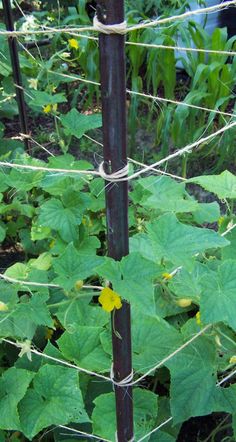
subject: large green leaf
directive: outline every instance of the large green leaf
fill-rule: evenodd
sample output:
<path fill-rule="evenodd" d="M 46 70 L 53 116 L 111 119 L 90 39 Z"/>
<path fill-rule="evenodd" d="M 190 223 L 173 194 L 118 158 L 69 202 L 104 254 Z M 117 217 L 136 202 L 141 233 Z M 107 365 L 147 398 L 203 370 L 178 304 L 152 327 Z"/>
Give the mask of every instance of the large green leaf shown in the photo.
<path fill-rule="evenodd" d="M 66 114 L 61 116 L 61 121 L 63 125 L 66 129 L 67 134 L 72 135 L 80 139 L 85 133 L 92 129 L 98 128 L 102 126 L 102 121 L 101 114 L 97 114 L 87 115 L 80 113 L 74 108 Z"/>
<path fill-rule="evenodd" d="M 79 253 L 71 242 L 66 248 L 63 254 L 59 257 L 53 260 L 53 267 L 58 276 L 56 278 L 54 282 L 58 284 L 62 287 L 68 290 L 72 289 L 75 284 L 76 280 L 82 280 L 88 277 L 93 275 L 95 273 L 94 269 L 102 262 L 102 258 L 93 254 Z"/>
<path fill-rule="evenodd" d="M 5 176 L 5 181 L 9 186 L 14 188 L 18 191 L 23 191 L 25 192 L 30 190 L 38 186 L 42 179 L 44 175 L 44 172 L 40 171 L 33 171 L 27 170 L 19 171 L 14 169 L 12 170 L 11 170 L 10 174 Z M 38 164 L 39 166 L 42 164 Z"/>
<path fill-rule="evenodd" d="M 42 429 L 52 425 L 60 425 L 67 424 L 71 422 L 88 422 L 89 420 L 85 411 L 81 392 L 79 386 L 78 371 L 71 369 L 53 365 L 44 365 L 35 376 L 32 388 L 28 390 L 25 396 L 18 406 L 21 424 L 23 433 L 31 440 Z"/>
<path fill-rule="evenodd" d="M 82 217 L 81 214 L 81 207 L 65 207 L 60 200 L 59 200 L 53 198 L 43 204 L 40 208 L 38 223 L 45 227 L 49 227 L 54 230 L 59 231 L 63 239 L 69 242 L 76 239 L 77 235 L 76 225 L 77 227 L 81 222 Z"/>
<path fill-rule="evenodd" d="M 181 269 L 170 281 L 168 286 L 173 293 L 179 298 L 189 298 L 195 300 L 199 303 L 201 291 L 201 279 L 204 274 L 209 275 L 209 268 L 205 265 L 198 262 L 195 262 L 194 266 L 191 272 L 189 272 L 185 269 Z"/>
<path fill-rule="evenodd" d="M 54 329 L 53 321 L 48 308 L 47 307 L 46 302 L 48 298 L 48 294 L 41 294 L 35 293 L 28 300 L 24 302 L 19 302 L 8 311 L 4 312 L 1 312 L 0 333 L 0 336 L 8 336 L 17 337 L 23 339 L 25 338 L 32 339 L 34 335 L 36 328 L 40 325 L 44 325 Z"/>
<path fill-rule="evenodd" d="M 230 242 L 230 245 L 229 245 L 222 249 L 222 258 L 223 260 L 230 259 L 235 259 L 236 255 L 236 229 L 233 229 L 232 231 L 227 234 L 227 238 Z"/>
<path fill-rule="evenodd" d="M 75 330 L 79 326 L 85 326 L 98 327 L 103 326 L 109 322 L 110 318 L 108 314 L 103 309 L 98 307 L 97 305 L 93 306 L 88 304 L 90 300 L 89 297 L 85 299 L 84 298 L 71 301 L 71 308 L 66 305 L 61 305 L 57 311 L 56 315 L 65 329 L 71 329 Z M 91 293 L 91 297 L 95 294 Z"/>
<path fill-rule="evenodd" d="M 223 247 L 227 245 L 228 241 L 217 233 L 211 230 L 186 225 L 178 221 L 178 220 L 174 214 L 165 214 L 156 221 L 152 223 L 148 224 L 147 228 L 149 236 L 152 242 L 153 249 L 157 259 L 160 262 L 163 258 L 171 262 L 176 265 L 184 265 L 190 269 L 194 259 L 194 255 L 200 252 L 203 252 L 211 248 Z"/>
<path fill-rule="evenodd" d="M 160 275 L 162 270 L 157 264 L 145 258 L 139 252 L 134 252 L 123 258 L 120 263 L 106 257 L 104 264 L 96 269 L 98 274 L 112 282 L 114 290 L 123 298 L 130 302 L 134 308 L 138 309 L 141 311 L 145 310 L 147 314 L 155 314 L 154 291 L 153 282 L 154 278 Z"/>
<path fill-rule="evenodd" d="M 11 367 L 3 373 L 0 379 L 0 428 L 7 430 L 21 430 L 18 411 L 17 406 L 20 401 L 24 396 L 30 383 L 34 376 L 34 373 L 23 369 L 19 369 L 14 367 Z"/>
<path fill-rule="evenodd" d="M 146 434 L 155 427 L 158 409 L 157 406 L 157 396 L 152 392 L 142 389 L 134 389 L 133 395 L 134 409 L 134 430 L 137 440 Z M 93 430 L 95 434 L 113 441 L 115 440 L 116 426 L 115 399 L 114 393 L 110 393 L 108 394 L 104 394 L 99 396 L 94 400 L 95 406 L 92 416 Z M 149 441 L 149 436 L 144 440 Z"/>
<path fill-rule="evenodd" d="M 236 260 L 227 260 L 220 265 L 216 271 L 209 272 L 209 274 L 204 276 L 201 280 L 201 286 L 202 290 L 200 302 L 201 314 L 202 321 L 207 324 L 209 323 L 224 322 L 235 330 L 236 330 L 235 298 L 236 288 Z"/>
<path fill-rule="evenodd" d="M 105 353 L 102 347 L 100 340 L 100 334 L 104 329 L 100 327 L 77 326 L 75 331 L 71 332 L 65 332 L 57 342 L 60 349 L 64 357 L 68 359 L 73 361 L 80 366 L 89 370 L 98 372 L 105 371 L 109 371 L 111 363 L 110 357 Z"/>
<path fill-rule="evenodd" d="M 193 217 L 195 221 L 199 224 L 208 223 L 212 223 L 218 220 L 220 216 L 220 208 L 218 203 L 217 202 L 213 202 L 211 203 L 201 203 L 198 205 L 198 209 L 193 213 Z"/>
<path fill-rule="evenodd" d="M 171 373 L 171 409 L 175 424 L 176 423 L 184 421 L 191 417 L 205 415 L 211 413 L 213 404 L 211 398 L 215 388 L 216 380 L 216 353 L 215 344 L 211 338 L 201 335 L 196 338 L 193 342 L 188 345 L 166 363 Z M 191 319 L 183 326 L 182 333 L 183 343 L 191 338 L 200 331 L 196 323 L 195 319 Z"/>
<path fill-rule="evenodd" d="M 230 172 L 226 170 L 219 175 L 208 175 L 196 177 L 188 180 L 188 182 L 193 182 L 199 185 L 210 192 L 215 193 L 220 199 L 227 198 L 236 198 L 236 177 Z"/>
<path fill-rule="evenodd" d="M 142 186 L 146 191 L 144 196 L 139 204 L 145 207 L 149 208 L 153 210 L 158 210 L 168 212 L 192 212 L 198 208 L 198 202 L 190 197 L 185 190 L 185 184 L 177 182 L 169 177 L 162 176 L 160 177 L 152 177 L 146 178 L 139 180 L 138 184 Z"/>
<path fill-rule="evenodd" d="M 157 365 L 160 361 L 177 349 L 182 343 L 182 339 L 179 332 L 173 327 L 168 324 L 168 322 L 158 317 L 152 317 L 144 315 L 134 315 L 132 323 L 132 338 L 133 360 L 133 364 L 136 371 L 143 373 Z"/>
<path fill-rule="evenodd" d="M 41 107 L 48 104 L 53 105 L 53 104 L 62 103 L 67 101 L 66 97 L 62 93 L 58 93 L 53 95 L 49 94 L 46 92 L 45 91 L 31 90 L 30 93 L 33 98 L 30 102 L 31 105 Z"/>

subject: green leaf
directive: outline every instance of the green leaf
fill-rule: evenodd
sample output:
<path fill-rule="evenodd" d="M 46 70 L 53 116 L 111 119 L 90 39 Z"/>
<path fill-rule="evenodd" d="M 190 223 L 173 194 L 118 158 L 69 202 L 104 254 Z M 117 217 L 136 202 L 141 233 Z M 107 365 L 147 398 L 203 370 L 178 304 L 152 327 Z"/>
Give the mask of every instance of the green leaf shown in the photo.
<path fill-rule="evenodd" d="M 199 185 L 208 191 L 213 193 L 217 195 L 220 199 L 229 198 L 231 199 L 236 198 L 236 177 L 230 172 L 226 170 L 219 175 L 209 175 L 196 177 L 188 180 L 188 182 L 193 182 Z"/>
<path fill-rule="evenodd" d="M 181 183 L 178 183 L 174 180 L 168 177 L 163 176 L 161 177 L 151 177 L 142 179 L 138 181 L 138 184 L 142 186 L 146 191 L 146 193 L 139 204 L 145 207 L 166 212 L 174 212 L 178 213 L 185 212 L 191 212 L 197 209 L 199 203 L 190 197 L 185 190 L 185 184 Z"/>
<path fill-rule="evenodd" d="M 236 256 L 236 229 L 233 229 L 232 231 L 227 234 L 227 238 L 230 242 L 230 245 L 229 245 L 222 249 L 221 254 L 222 252 L 222 259 L 225 260 L 230 259 L 234 259 Z"/>
<path fill-rule="evenodd" d="M 74 108 L 71 111 L 64 115 L 61 115 L 61 121 L 63 125 L 66 129 L 67 134 L 72 135 L 79 139 L 87 132 L 92 129 L 98 128 L 102 126 L 102 121 L 101 114 L 97 114 L 87 115 L 80 113 Z"/>
<path fill-rule="evenodd" d="M 199 224 L 208 223 L 212 223 L 218 220 L 220 216 L 220 208 L 218 203 L 217 202 L 214 202 L 210 203 L 202 203 L 198 205 L 198 209 L 193 213 L 193 219 Z"/>
<path fill-rule="evenodd" d="M 201 279 L 203 275 L 209 275 L 209 268 L 205 265 L 195 261 L 193 269 L 190 273 L 185 269 L 181 269 L 169 282 L 168 286 L 173 293 L 179 298 L 189 298 L 199 302 L 202 289 L 201 286 Z"/>
<path fill-rule="evenodd" d="M 28 266 L 24 264 L 19 262 L 20 263 L 16 263 L 11 266 L 6 270 L 5 275 L 14 279 L 23 280 L 27 279 L 29 272 Z"/>
<path fill-rule="evenodd" d="M 74 303 L 72 299 L 73 306 L 68 308 L 68 305 L 64 305 L 60 306 L 56 314 L 56 315 L 65 329 L 69 328 L 73 328 L 75 331 L 78 326 L 85 326 L 98 327 L 106 325 L 110 320 L 109 316 L 103 309 L 98 307 L 97 305 L 93 306 L 88 304 L 90 300 L 89 298 L 85 299 L 78 299 Z M 95 292 L 91 293 L 91 297 L 95 294 L 93 293 Z"/>
<path fill-rule="evenodd" d="M 2 319 L 0 323 L 0 335 L 5 337 L 10 336 L 23 339 L 25 338 L 32 339 L 34 335 L 36 328 L 40 325 L 44 325 L 54 329 L 54 325 L 49 311 L 46 304 L 46 300 L 48 299 L 48 294 L 40 294 L 36 293 L 38 294 L 33 294 L 31 298 L 24 302 L 20 302 L 10 310 L 1 314 Z"/>
<path fill-rule="evenodd" d="M 24 434 L 31 440 L 41 430 L 52 425 L 64 425 L 73 422 L 88 422 L 89 419 L 85 411 L 79 384 L 78 374 L 76 370 L 52 365 L 44 365 L 35 376 L 33 384 L 33 388 L 30 388 L 21 402 L 18 407 L 22 429 Z"/>
<path fill-rule="evenodd" d="M 165 365 L 171 370 L 171 387 L 170 391 L 171 397 L 171 409 L 174 423 L 183 422 L 191 417 L 205 415 L 211 413 L 212 409 L 212 402 L 211 398 L 216 386 L 216 352 L 214 340 L 206 336 L 201 335 L 169 360 Z M 193 337 L 200 330 L 197 325 L 195 319 L 191 319 L 186 323 L 182 329 L 183 343 Z"/>
<path fill-rule="evenodd" d="M 76 228 L 81 222 L 82 217 L 81 214 L 81 207 L 64 207 L 61 201 L 53 198 L 41 205 L 38 221 L 42 226 L 48 227 L 59 232 L 64 240 L 69 242 L 77 239 L 77 232 Z"/>
<path fill-rule="evenodd" d="M 11 367 L 3 373 L 0 379 L 0 428 L 6 430 L 21 430 L 17 406 L 20 401 L 24 396 L 30 383 L 34 376 L 34 373 L 23 369 L 19 369 L 14 367 Z"/>
<path fill-rule="evenodd" d="M 6 229 L 7 231 L 6 226 L 4 223 L 0 222 L 0 242 L 3 242 L 6 236 Z"/>
<path fill-rule="evenodd" d="M 121 297 L 132 303 L 132 306 L 142 311 L 144 308 L 147 314 L 155 314 L 153 279 L 162 273 L 160 266 L 145 258 L 140 253 L 136 252 L 130 254 L 122 259 L 120 263 L 115 261 L 110 258 L 106 258 L 103 265 L 96 269 L 98 274 L 103 277 L 104 277 L 112 282 L 113 288 Z"/>
<path fill-rule="evenodd" d="M 89 370 L 99 372 L 108 372 L 110 368 L 111 362 L 110 358 L 104 351 L 101 344 L 100 339 L 100 334 L 104 329 L 100 327 L 77 326 L 75 330 L 69 332 L 65 332 L 57 342 L 60 349 L 64 357 L 75 362 L 78 365 Z"/>
<path fill-rule="evenodd" d="M 155 256 L 150 239 L 147 234 L 143 233 L 140 233 L 135 235 L 130 238 L 130 249 L 131 253 L 134 252 L 138 252 L 143 257 L 150 260 L 155 262 L 156 261 Z"/>
<path fill-rule="evenodd" d="M 23 191 L 25 192 L 30 190 L 38 186 L 44 175 L 44 172 L 40 171 L 28 171 L 30 170 L 20 172 L 14 169 L 12 170 L 11 170 L 10 174 L 6 176 L 5 181 L 8 185 L 9 186 L 14 188 L 18 191 Z"/>
<path fill-rule="evenodd" d="M 72 243 L 66 247 L 64 253 L 60 257 L 53 260 L 53 267 L 55 271 L 58 275 L 54 281 L 54 282 L 67 290 L 71 290 L 74 286 L 77 280 L 82 280 L 88 277 L 93 275 L 95 273 L 94 269 L 101 263 L 102 258 L 93 254 L 79 253 L 76 249 Z"/>
<path fill-rule="evenodd" d="M 203 252 L 211 248 L 223 247 L 227 245 L 228 241 L 217 233 L 211 230 L 191 226 L 180 223 L 174 214 L 165 214 L 156 221 L 147 225 L 149 237 L 152 242 L 153 249 L 158 260 L 161 261 L 163 258 L 178 266 L 183 265 L 190 269 L 194 259 L 194 255 L 198 253 Z"/>
<path fill-rule="evenodd" d="M 50 253 L 46 252 L 45 252 L 41 254 L 40 254 L 37 259 L 33 259 L 29 261 L 29 262 L 30 267 L 37 268 L 35 269 L 42 270 L 48 270 L 51 266 L 52 258 Z"/>
<path fill-rule="evenodd" d="M 142 389 L 136 388 L 133 393 L 134 409 L 134 430 L 137 440 L 145 435 L 155 427 L 158 409 L 157 406 L 157 396 L 152 392 Z M 93 428 L 94 434 L 97 434 L 102 437 L 112 440 L 114 440 L 116 429 L 115 397 L 114 393 L 109 393 L 98 396 L 94 401 L 95 407 L 92 416 Z M 148 442 L 149 438 L 144 439 Z"/>
<path fill-rule="evenodd" d="M 201 318 L 202 322 L 207 324 L 210 323 L 224 322 L 235 330 L 236 330 L 235 300 L 236 282 L 236 260 L 227 260 L 221 264 L 215 272 L 210 272 L 201 279 L 201 286 L 202 290 L 200 302 Z"/>
<path fill-rule="evenodd" d="M 156 366 L 159 362 L 178 348 L 182 342 L 180 334 L 176 329 L 168 324 L 168 322 L 158 317 L 155 317 L 135 315 L 132 320 L 132 337 L 133 359 L 133 364 L 136 371 L 144 373 L 150 368 Z"/>
<path fill-rule="evenodd" d="M 41 107 L 45 105 L 51 104 L 52 105 L 54 104 L 67 102 L 67 100 L 64 95 L 65 94 L 60 93 L 52 95 L 51 95 L 44 91 L 41 91 L 31 90 L 30 93 L 33 98 L 30 102 L 30 104 L 34 106 Z"/>

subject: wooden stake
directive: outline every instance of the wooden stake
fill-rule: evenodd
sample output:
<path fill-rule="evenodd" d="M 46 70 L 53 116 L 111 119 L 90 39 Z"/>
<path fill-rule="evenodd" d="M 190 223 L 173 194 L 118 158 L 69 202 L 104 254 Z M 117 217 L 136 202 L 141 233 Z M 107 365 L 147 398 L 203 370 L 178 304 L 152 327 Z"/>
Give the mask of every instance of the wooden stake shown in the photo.
<path fill-rule="evenodd" d="M 126 86 L 125 63 L 125 37 L 117 34 L 100 34 L 99 40 L 102 104 L 103 126 L 104 162 L 105 173 L 113 173 L 123 168 L 127 163 L 126 140 Z M 129 253 L 128 236 L 128 182 L 106 183 L 106 204 L 108 255 L 116 260 L 121 260 L 121 258 Z M 119 382 L 131 374 L 132 366 L 131 341 L 130 310 L 130 305 L 124 301 L 122 309 L 112 312 L 112 325 L 113 361 L 114 379 Z M 128 442 L 133 440 L 133 413 L 132 388 L 115 386 L 117 425 L 117 442 Z M 122 23 L 124 19 L 124 0 L 99 0 L 97 7 L 97 17 L 100 22 L 106 25 Z"/>
<path fill-rule="evenodd" d="M 18 106 L 21 131 L 21 133 L 27 135 L 28 133 L 27 115 L 26 110 L 24 95 L 22 79 L 21 75 L 19 59 L 18 50 L 18 45 L 16 37 L 9 36 L 8 41 L 10 54 L 13 73 L 13 77 L 15 85 L 16 91 L 16 97 Z M 14 31 L 14 23 L 12 11 L 11 4 L 10 0 L 2 0 L 4 14 L 6 26 L 7 31 Z M 25 137 L 24 142 L 26 151 L 29 152 L 30 147 L 29 140 Z"/>

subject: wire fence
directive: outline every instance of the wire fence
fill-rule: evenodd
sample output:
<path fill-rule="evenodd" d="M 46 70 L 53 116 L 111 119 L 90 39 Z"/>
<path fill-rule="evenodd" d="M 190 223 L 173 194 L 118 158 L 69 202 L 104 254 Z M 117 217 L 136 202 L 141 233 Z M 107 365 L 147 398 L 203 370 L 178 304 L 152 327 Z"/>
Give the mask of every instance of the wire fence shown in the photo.
<path fill-rule="evenodd" d="M 35 171 L 41 171 L 47 174 L 61 174 L 71 176 L 80 175 L 86 180 L 86 177 L 101 177 L 111 185 L 121 182 L 128 182 L 148 173 L 153 173 L 170 176 L 175 179 L 185 181 L 184 178 L 156 168 L 159 166 L 164 165 L 171 160 L 191 151 L 201 145 L 206 145 L 214 139 L 233 129 L 236 125 L 235 121 L 227 121 L 224 127 L 207 136 L 202 135 L 198 140 L 179 149 L 150 165 L 145 164 L 131 158 L 127 159 L 132 165 L 139 166 L 139 170 L 129 174 L 127 165 L 114 173 L 105 173 L 102 162 L 97 170 L 83 170 L 30 165 L 6 161 L 0 161 L 0 167 L 15 169 L 20 172 Z M 194 19 L 195 15 L 213 13 L 231 6 L 236 6 L 236 1 L 228 1 L 211 7 L 190 11 L 182 14 L 141 23 L 129 26 L 124 22 L 113 25 L 103 25 L 96 17 L 93 26 L 64 27 L 52 28 L 43 26 L 36 29 L 24 31 L 8 31 L 0 30 L 0 36 L 13 37 L 18 38 L 22 37 L 46 35 L 51 36 L 62 34 L 95 40 L 99 39 L 86 33 L 97 32 L 107 34 L 119 34 L 126 35 L 133 32 L 150 28 L 156 28 L 163 25 L 176 23 L 189 18 Z M 17 348 L 22 352 L 28 354 L 34 354 L 40 357 L 71 368 L 123 388 L 140 385 L 146 378 L 183 350 L 201 336 L 206 333 L 212 328 L 212 324 L 208 324 L 160 362 L 159 360 L 141 376 L 136 373 L 131 372 L 128 377 L 119 382 L 114 379 L 112 370 L 108 366 L 106 372 L 110 372 L 110 376 L 106 376 L 60 359 L 51 356 L 36 349 L 34 345 L 23 342 L 15 342 L 10 339 L 3 338 L 2 341 Z M 196 105 L 183 101 L 169 99 L 127 89 L 127 94 L 162 103 L 168 103 L 178 106 L 183 106 L 221 116 L 228 117 L 233 120 L 236 114 L 206 107 Z M 203 48 L 191 48 L 187 47 L 127 41 L 126 45 L 158 50 L 178 50 L 219 55 L 236 56 L 236 51 L 214 50 Z M 41 283 L 34 281 L 29 281 L 12 278 L 4 274 L 0 274 L 0 278 L 12 284 L 18 284 L 24 287 L 37 287 L 60 288 L 60 285 L 51 283 Z M 99 87 L 101 83 L 75 75 L 71 75 L 57 72 L 56 75 L 72 81 L 76 81 Z M 37 141 L 30 135 L 26 133 L 21 133 L 17 136 L 11 138 L 17 140 L 29 140 L 39 148 L 44 150 L 50 157 L 55 155 L 48 149 Z M 102 440 L 99 436 L 83 432 L 60 424 L 60 428 L 82 436 Z M 146 439 L 164 426 L 171 422 L 172 417 L 169 418 L 135 442 L 140 442 Z M 236 374 L 234 369 L 231 373 L 227 373 L 217 384 L 218 388 Z M 92 290 L 102 291 L 102 286 L 84 284 L 82 288 Z M 229 226 L 222 236 L 226 235 L 235 228 L 236 224 Z M 85 136 L 102 147 L 103 144 L 86 135 Z M 15 84 L 16 88 L 20 89 L 27 93 L 21 85 Z M 54 74 L 53 70 L 47 69 L 48 73 Z M 3 100 L 9 100 L 14 96 L 12 95 Z M 173 270 L 173 276 L 180 269 Z M 115 442 L 102 438 L 107 442 Z M 26 52 L 31 56 L 30 51 Z"/>

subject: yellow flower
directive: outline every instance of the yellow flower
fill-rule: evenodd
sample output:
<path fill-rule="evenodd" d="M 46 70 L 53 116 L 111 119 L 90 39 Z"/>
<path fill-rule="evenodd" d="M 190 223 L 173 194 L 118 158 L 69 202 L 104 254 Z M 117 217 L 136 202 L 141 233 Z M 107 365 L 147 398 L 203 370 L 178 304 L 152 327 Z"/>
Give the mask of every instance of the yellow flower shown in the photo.
<path fill-rule="evenodd" d="M 190 306 L 192 304 L 192 300 L 190 299 L 185 298 L 181 298 L 181 299 L 176 300 L 176 304 L 179 306 L 184 308 Z"/>
<path fill-rule="evenodd" d="M 3 303 L 5 302 L 0 301 L 0 310 L 1 312 L 8 311 L 8 308 L 7 304 Z"/>
<path fill-rule="evenodd" d="M 50 113 L 52 109 L 51 105 L 49 104 L 43 107 L 43 112 L 46 113 Z"/>
<path fill-rule="evenodd" d="M 53 111 L 55 112 L 57 109 L 58 105 L 57 103 L 55 104 L 49 104 L 43 107 L 43 112 L 45 113 L 49 113 Z"/>
<path fill-rule="evenodd" d="M 76 49 L 76 51 L 79 47 L 79 44 L 77 40 L 73 38 L 68 40 L 69 44 L 70 47 Z"/>
<path fill-rule="evenodd" d="M 163 273 L 162 276 L 165 280 L 169 280 L 173 278 L 173 275 L 172 275 L 168 273 Z"/>
<path fill-rule="evenodd" d="M 231 364 L 235 364 L 236 362 L 236 356 L 232 356 L 230 359 L 229 363 Z"/>
<path fill-rule="evenodd" d="M 98 299 L 102 307 L 105 311 L 110 312 L 114 310 L 115 309 L 120 309 L 122 306 L 121 300 L 120 296 L 111 289 L 108 287 L 105 288 L 104 287 Z"/>
<path fill-rule="evenodd" d="M 202 325 L 200 312 L 197 312 L 195 318 L 196 316 L 196 321 L 199 326 L 201 326 Z"/>

